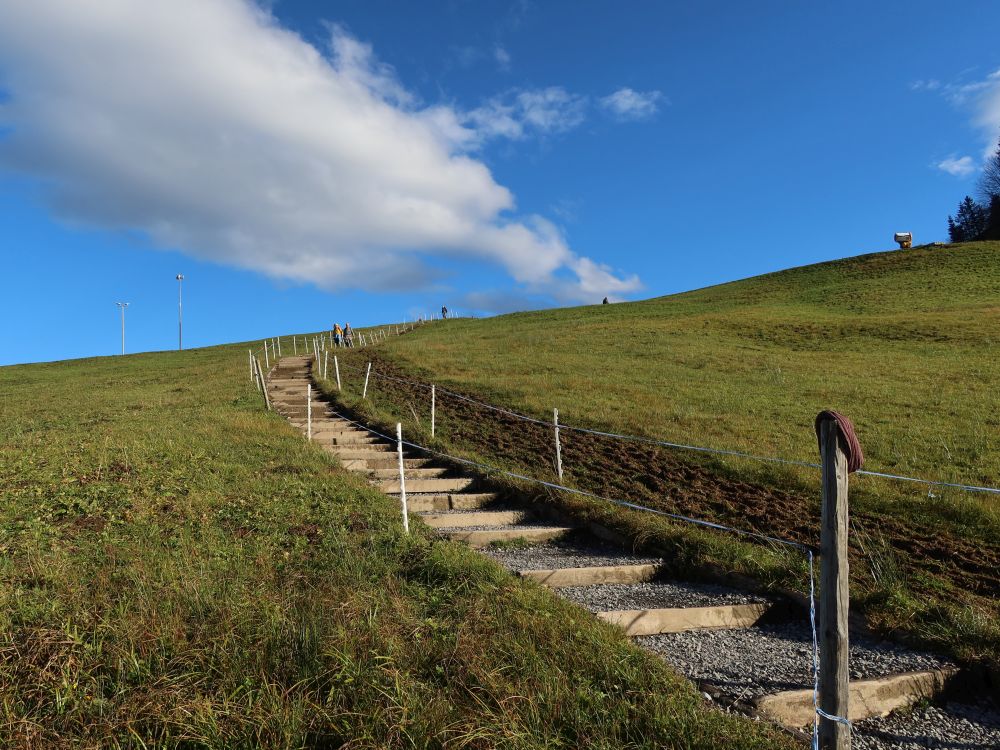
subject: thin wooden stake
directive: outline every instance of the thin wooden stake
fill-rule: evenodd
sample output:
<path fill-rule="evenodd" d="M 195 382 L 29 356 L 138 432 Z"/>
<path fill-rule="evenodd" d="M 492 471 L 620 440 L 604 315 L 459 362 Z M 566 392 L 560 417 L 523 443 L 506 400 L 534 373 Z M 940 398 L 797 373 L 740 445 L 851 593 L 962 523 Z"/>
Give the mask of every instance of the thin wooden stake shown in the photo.
<path fill-rule="evenodd" d="M 363 390 L 363 399 L 367 398 L 366 397 L 369 380 L 370 373 L 372 364 L 370 361 L 367 366 L 366 375 Z"/>
<path fill-rule="evenodd" d="M 336 356 L 334 356 L 335 371 L 338 391 L 342 390 L 341 386 L 341 382 L 339 370 L 339 365 L 338 360 Z"/>
<path fill-rule="evenodd" d="M 432 383 L 431 392 L 431 413 L 430 426 L 432 439 L 435 437 L 435 422 L 436 400 L 436 387 Z"/>
<path fill-rule="evenodd" d="M 399 472 L 401 505 L 402 511 L 404 532 L 409 535 L 408 511 L 405 484 L 405 479 L 403 449 L 403 444 L 401 430 L 401 423 L 397 423 L 396 429 L 397 435 L 397 449 Z"/>
<path fill-rule="evenodd" d="M 265 406 L 268 411 L 272 410 L 267 389 L 266 382 L 259 360 L 260 359 L 254 358 L 258 373 L 258 377 L 261 384 L 261 390 L 264 397 Z"/>
<path fill-rule="evenodd" d="M 563 479 L 563 471 L 561 453 L 561 449 L 558 416 L 558 409 L 554 409 L 554 436 L 557 474 L 560 481 Z"/>
<path fill-rule="evenodd" d="M 307 384 L 307 440 L 312 441 L 312 411 L 311 384 Z"/>
<path fill-rule="evenodd" d="M 280 336 L 276 338 L 277 344 L 277 354 L 280 359 L 281 356 L 281 340 Z"/>
<path fill-rule="evenodd" d="M 821 565 L 819 614 L 820 628 L 819 708 L 825 713 L 838 717 L 849 717 L 849 648 L 848 484 L 847 458 L 841 447 L 839 427 L 834 419 L 824 419 L 819 426 L 822 463 L 822 508 L 820 550 Z M 850 725 L 819 716 L 819 743 L 822 750 L 849 750 L 851 744 Z"/>
<path fill-rule="evenodd" d="M 269 360 L 268 355 L 267 341 L 265 339 L 264 343 L 265 365 L 268 370 L 270 370 Z"/>
<path fill-rule="evenodd" d="M 256 380 L 256 376 L 254 367 L 253 363 L 253 359 L 252 350 L 248 350 L 250 369 L 250 376 L 251 380 Z"/>
<path fill-rule="evenodd" d="M 294 334 L 293 337 L 293 352 L 297 357 L 297 338 Z"/>
<path fill-rule="evenodd" d="M 323 380 L 327 379 L 328 373 L 329 354 L 329 350 L 324 350 Z"/>

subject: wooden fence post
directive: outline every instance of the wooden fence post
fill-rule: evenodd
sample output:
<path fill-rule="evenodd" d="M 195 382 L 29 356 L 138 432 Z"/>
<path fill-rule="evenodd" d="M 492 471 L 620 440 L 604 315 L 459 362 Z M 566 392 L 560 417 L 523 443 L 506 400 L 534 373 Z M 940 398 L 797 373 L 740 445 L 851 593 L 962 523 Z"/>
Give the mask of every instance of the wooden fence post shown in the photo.
<path fill-rule="evenodd" d="M 323 374 L 322 376 L 324 380 L 327 379 L 328 372 L 329 354 L 329 350 L 324 350 L 324 355 Z"/>
<path fill-rule="evenodd" d="M 363 390 L 363 399 L 366 399 L 367 390 L 372 363 L 370 361 L 367 367 Z"/>
<path fill-rule="evenodd" d="M 264 343 L 265 365 L 265 367 L 269 370 L 270 368 L 268 354 L 267 342 L 265 339 Z"/>
<path fill-rule="evenodd" d="M 557 475 L 561 482 L 563 478 L 563 470 L 561 454 L 561 449 L 558 416 L 558 409 L 554 409 L 554 432 L 555 448 Z"/>
<path fill-rule="evenodd" d="M 281 338 L 280 336 L 276 338 L 277 344 L 277 355 L 280 359 L 281 355 Z"/>
<path fill-rule="evenodd" d="M 307 384 L 307 440 L 312 441 L 312 416 L 311 393 L 311 384 Z"/>
<path fill-rule="evenodd" d="M 339 365 L 338 360 L 336 354 L 334 357 L 335 371 L 338 391 L 342 390 L 341 386 L 341 382 L 339 370 Z"/>
<path fill-rule="evenodd" d="M 431 415 L 430 422 L 431 434 L 432 440 L 435 436 L 436 396 L 436 386 L 432 383 L 431 390 Z"/>
<path fill-rule="evenodd" d="M 253 363 L 253 359 L 252 350 L 248 350 L 250 369 L 250 377 L 252 381 L 256 381 L 256 376 L 255 369 Z"/>
<path fill-rule="evenodd" d="M 297 357 L 297 338 L 294 334 L 293 337 L 293 352 Z"/>
<path fill-rule="evenodd" d="M 820 446 L 822 462 L 822 508 L 820 550 L 820 632 L 819 709 L 833 716 L 847 718 L 849 713 L 849 638 L 848 625 L 849 603 L 848 532 L 848 461 L 840 443 L 840 427 L 832 417 L 820 422 Z M 850 726 L 819 716 L 819 742 L 821 750 L 849 750 L 851 742 Z"/>

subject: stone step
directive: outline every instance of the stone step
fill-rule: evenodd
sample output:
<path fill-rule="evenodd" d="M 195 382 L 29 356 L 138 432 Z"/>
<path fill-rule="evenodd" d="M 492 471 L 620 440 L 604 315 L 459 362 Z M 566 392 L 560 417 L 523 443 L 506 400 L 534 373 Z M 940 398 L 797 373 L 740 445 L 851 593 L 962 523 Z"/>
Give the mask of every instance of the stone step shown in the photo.
<path fill-rule="evenodd" d="M 618 583 L 634 583 L 651 580 L 656 574 L 658 569 L 656 564 L 641 564 L 552 569 L 526 570 L 519 571 L 520 576 L 534 580 L 550 587 L 558 587 Z"/>
<path fill-rule="evenodd" d="M 859 721 L 866 718 L 885 716 L 895 710 L 913 705 L 921 700 L 930 700 L 942 694 L 952 680 L 958 676 L 960 670 L 953 668 L 901 673 L 881 677 L 853 680 L 849 682 L 848 718 L 852 721 Z M 761 713 L 788 727 L 799 728 L 812 725 L 814 714 L 813 689 L 804 689 L 781 692 L 759 698 L 756 704 Z"/>
<path fill-rule="evenodd" d="M 770 610 L 772 605 L 766 602 L 748 604 L 636 610 L 620 610 L 601 612 L 597 614 L 598 618 L 622 627 L 628 636 L 635 636 L 682 632 L 692 630 L 727 629 L 752 627 Z"/>
<path fill-rule="evenodd" d="M 383 439 L 371 435 L 367 433 L 361 433 L 349 435 L 342 435 L 338 437 L 329 437 L 325 434 L 322 436 L 324 440 L 329 440 L 332 445 L 340 446 L 363 445 L 376 443 Z"/>
<path fill-rule="evenodd" d="M 448 493 L 459 492 L 474 484 L 471 478 L 457 477 L 455 478 L 421 479 L 406 482 L 407 492 L 420 493 L 418 492 Z M 399 479 L 382 479 L 375 483 L 385 494 L 399 494 L 401 490 Z"/>
<path fill-rule="evenodd" d="M 408 488 L 411 480 L 439 478 L 448 473 L 448 469 L 443 467 L 434 467 L 430 468 L 416 468 L 405 470 L 405 476 Z M 390 479 L 399 478 L 398 463 L 395 468 L 368 469 L 368 473 L 379 479 Z"/>
<path fill-rule="evenodd" d="M 521 539 L 531 542 L 544 542 L 556 539 L 574 530 L 570 527 L 515 526 L 492 529 L 466 530 L 460 529 L 451 530 L 445 528 L 441 533 L 450 539 L 464 542 L 473 547 L 484 547 L 496 542 L 506 542 Z"/>
<path fill-rule="evenodd" d="M 423 522 L 434 528 L 459 528 L 467 526 L 507 526 L 517 524 L 523 521 L 527 516 L 526 511 L 479 511 L 477 512 L 449 512 L 426 513 L 419 516 Z"/>

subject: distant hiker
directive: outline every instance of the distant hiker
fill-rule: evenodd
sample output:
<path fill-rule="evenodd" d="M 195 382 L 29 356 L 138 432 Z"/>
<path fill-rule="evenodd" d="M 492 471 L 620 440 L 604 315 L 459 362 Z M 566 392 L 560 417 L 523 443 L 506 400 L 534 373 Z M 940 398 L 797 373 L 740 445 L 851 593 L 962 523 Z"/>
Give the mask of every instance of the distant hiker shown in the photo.
<path fill-rule="evenodd" d="M 442 318 L 443 319 L 447 319 L 448 315 L 448 310 L 446 306 L 443 306 L 441 310 Z"/>
<path fill-rule="evenodd" d="M 354 346 L 353 334 L 353 330 L 349 323 L 345 323 L 343 330 L 343 334 L 345 346 L 350 347 Z"/>
<path fill-rule="evenodd" d="M 340 323 L 335 323 L 333 330 L 333 334 L 335 345 L 340 348 L 342 342 L 343 336 L 343 330 L 339 324 Z"/>
<path fill-rule="evenodd" d="M 609 300 L 608 297 L 604 297 L 602 304 L 606 305 L 609 304 Z"/>

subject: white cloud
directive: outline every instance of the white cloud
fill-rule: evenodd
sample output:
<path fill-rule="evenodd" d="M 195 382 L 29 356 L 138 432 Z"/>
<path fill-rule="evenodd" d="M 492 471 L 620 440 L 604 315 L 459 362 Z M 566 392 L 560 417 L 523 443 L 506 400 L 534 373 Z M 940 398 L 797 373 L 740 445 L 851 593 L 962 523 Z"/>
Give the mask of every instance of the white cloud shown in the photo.
<path fill-rule="evenodd" d="M 618 90 L 600 100 L 600 105 L 618 119 L 630 121 L 648 119 L 657 113 L 660 101 L 664 98 L 662 92 L 658 91 L 639 92 L 627 87 Z"/>
<path fill-rule="evenodd" d="M 637 277 L 622 278 L 573 252 L 553 225 L 540 217 L 514 217 L 515 199 L 467 149 L 488 132 L 558 132 L 583 119 L 577 99 L 561 89 L 516 93 L 505 116 L 475 118 L 446 106 L 422 107 L 371 49 L 338 27 L 331 27 L 329 51 L 319 51 L 248 0 L 172 0 L 161 4 L 137 0 L 25 0 L 0 3 L 0 81 L 11 97 L 0 108 L 0 166 L 39 177 L 56 212 L 64 219 L 109 229 L 143 231 L 159 246 L 181 249 L 194 256 L 328 288 L 415 288 L 434 279 L 428 257 L 497 263 L 526 288 L 588 300 L 597 284 L 626 293 L 639 287 Z"/>
<path fill-rule="evenodd" d="M 510 70 L 511 61 L 511 57 L 508 51 L 503 47 L 497 44 L 494 49 L 494 58 L 500 70 L 505 71 Z"/>
<path fill-rule="evenodd" d="M 941 82 L 936 79 L 928 79 L 926 80 L 918 80 L 911 82 L 910 86 L 911 90 L 918 91 L 933 91 L 939 89 L 941 86 Z"/>
<path fill-rule="evenodd" d="M 966 177 L 975 172 L 977 168 L 971 156 L 966 155 L 961 157 L 950 156 L 941 161 L 936 164 L 937 168 L 954 176 L 961 177 Z"/>
<path fill-rule="evenodd" d="M 463 119 L 463 124 L 470 129 L 470 136 L 477 142 L 499 137 L 519 140 L 531 135 L 543 135 L 565 132 L 579 126 L 586 118 L 587 98 L 567 91 L 563 87 L 554 86 L 543 89 L 527 90 L 514 90 L 502 96 L 494 97 L 482 106 L 467 113 Z"/>
<path fill-rule="evenodd" d="M 972 125 L 983 133 L 984 141 L 983 160 L 995 153 L 1000 132 L 1000 69 L 998 69 L 977 80 L 961 80 L 936 87 L 945 98 L 954 106 L 969 112 Z M 967 70 L 963 75 L 972 72 Z"/>

